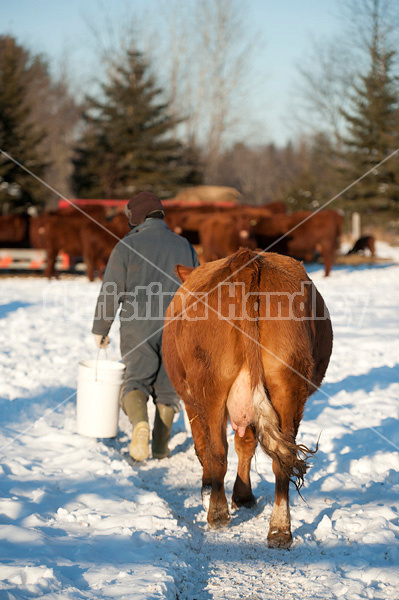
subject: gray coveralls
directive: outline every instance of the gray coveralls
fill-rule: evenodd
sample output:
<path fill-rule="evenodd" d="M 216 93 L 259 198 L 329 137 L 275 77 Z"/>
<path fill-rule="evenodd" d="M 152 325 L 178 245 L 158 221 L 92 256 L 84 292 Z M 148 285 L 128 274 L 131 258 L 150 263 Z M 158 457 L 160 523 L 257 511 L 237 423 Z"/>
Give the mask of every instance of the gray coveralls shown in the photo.
<path fill-rule="evenodd" d="M 92 332 L 96 334 L 107 335 L 120 305 L 120 345 L 122 360 L 126 366 L 121 395 L 121 405 L 125 395 L 135 389 L 143 391 L 147 397 L 151 395 L 154 401 L 173 407 L 176 412 L 180 410 L 179 398 L 173 388 L 162 362 L 162 336 L 165 312 L 180 283 L 174 272 L 176 264 L 197 267 L 199 263 L 197 254 L 187 240 L 170 231 L 166 223 L 161 219 L 149 218 L 131 230 L 113 249 L 104 274 L 104 278 L 96 306 Z"/>

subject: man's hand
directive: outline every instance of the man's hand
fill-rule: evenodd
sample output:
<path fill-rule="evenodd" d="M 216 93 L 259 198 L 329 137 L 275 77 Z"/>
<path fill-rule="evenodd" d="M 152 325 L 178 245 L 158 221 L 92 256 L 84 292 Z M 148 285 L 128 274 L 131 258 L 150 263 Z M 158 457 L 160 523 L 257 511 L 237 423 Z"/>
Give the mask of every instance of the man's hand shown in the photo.
<path fill-rule="evenodd" d="M 101 349 L 105 349 L 108 347 L 110 340 L 108 336 L 106 335 L 97 334 L 93 334 L 94 336 L 96 346 Z"/>

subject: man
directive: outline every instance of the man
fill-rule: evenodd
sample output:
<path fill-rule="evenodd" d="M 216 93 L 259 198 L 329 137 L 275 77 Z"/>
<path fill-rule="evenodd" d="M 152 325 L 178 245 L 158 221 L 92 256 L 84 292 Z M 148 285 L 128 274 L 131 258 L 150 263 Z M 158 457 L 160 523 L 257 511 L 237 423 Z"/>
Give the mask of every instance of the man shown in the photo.
<path fill-rule="evenodd" d="M 198 256 L 188 241 L 170 231 L 164 220 L 164 209 L 158 197 L 148 192 L 140 192 L 127 203 L 127 212 L 131 230 L 114 248 L 108 262 L 96 307 L 92 331 L 98 347 L 105 348 L 109 342 L 108 333 L 120 305 L 120 344 L 122 359 L 126 367 L 121 394 L 121 406 L 130 419 L 133 429 L 129 452 L 133 460 L 142 461 L 149 457 L 149 431 L 147 403 L 150 394 L 157 407 L 152 438 L 152 457 L 163 458 L 169 455 L 168 443 L 175 413 L 180 410 L 180 401 L 164 369 L 161 351 L 165 311 L 180 284 L 174 272 L 176 264 L 180 263 L 191 266 L 199 266 Z"/>

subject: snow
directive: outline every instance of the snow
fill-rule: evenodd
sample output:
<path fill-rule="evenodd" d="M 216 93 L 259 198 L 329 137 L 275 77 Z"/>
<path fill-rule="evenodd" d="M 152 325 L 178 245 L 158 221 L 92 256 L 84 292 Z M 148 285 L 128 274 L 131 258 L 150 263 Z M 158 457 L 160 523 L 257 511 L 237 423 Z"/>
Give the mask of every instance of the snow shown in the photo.
<path fill-rule="evenodd" d="M 323 387 L 308 401 L 297 441 L 314 447 L 320 434 L 319 448 L 303 492 L 305 502 L 291 490 L 291 511 L 294 542 L 290 551 L 267 548 L 266 539 L 274 492 L 274 480 L 269 459 L 258 450 L 251 472 L 257 507 L 233 512 L 231 526 L 223 530 L 209 531 L 200 496 L 201 470 L 185 427 L 183 412 L 175 419 L 170 458 L 133 465 L 126 458 L 130 427 L 126 416 L 121 414 L 119 436 L 113 440 L 89 439 L 76 434 L 75 396 L 78 361 L 97 357 L 90 331 L 93 309 L 100 283 L 74 277 L 50 283 L 38 278 L 1 278 L 0 341 L 3 356 L 0 363 L 1 451 L 0 484 L 0 598 L 13 599 L 43 598 L 69 600 L 107 598 L 146 600 L 291 599 L 397 599 L 399 595 L 399 368 L 399 250 L 379 243 L 377 254 L 393 258 L 392 262 L 371 267 L 337 267 L 325 280 L 321 266 L 311 264 L 309 271 L 326 300 L 332 316 L 335 342 L 333 356 Z M 233 434 L 229 429 L 229 467 L 226 479 L 227 496 L 231 497 L 237 461 L 234 451 Z M 110 356 L 118 358 L 118 330 L 113 326 Z"/>

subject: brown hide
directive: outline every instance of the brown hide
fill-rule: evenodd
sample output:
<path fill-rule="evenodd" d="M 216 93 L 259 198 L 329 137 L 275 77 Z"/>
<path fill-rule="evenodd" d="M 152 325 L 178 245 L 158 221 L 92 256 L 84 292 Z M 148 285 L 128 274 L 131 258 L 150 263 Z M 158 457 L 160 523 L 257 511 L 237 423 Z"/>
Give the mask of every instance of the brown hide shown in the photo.
<path fill-rule="evenodd" d="M 102 278 L 103 272 L 113 249 L 117 242 L 125 236 L 129 231 L 128 219 L 124 214 L 118 213 L 109 221 L 102 222 L 103 228 L 96 223 L 91 222 L 86 224 L 81 231 L 83 255 L 87 271 L 87 275 L 90 281 L 94 281 L 95 271 L 97 269 L 98 275 Z"/>
<path fill-rule="evenodd" d="M 359 252 L 365 253 L 365 250 L 368 249 L 373 257 L 375 256 L 375 239 L 373 235 L 368 235 L 359 238 L 355 243 L 351 250 L 347 251 L 347 256 L 356 253 L 361 253 Z"/>
<path fill-rule="evenodd" d="M 45 228 L 44 226 L 48 219 L 49 213 L 44 213 L 36 217 L 31 217 L 29 225 L 29 235 L 30 243 L 31 247 L 39 249 L 46 249 L 45 240 Z"/>
<path fill-rule="evenodd" d="M 170 229 L 181 236 L 184 231 L 196 231 L 198 235 L 198 226 L 206 216 L 220 212 L 220 208 L 213 205 L 209 205 L 184 207 L 180 206 L 165 207 L 165 221 Z"/>
<path fill-rule="evenodd" d="M 221 215 L 214 215 L 204 219 L 199 228 L 199 240 L 203 250 L 203 257 L 205 262 L 208 262 L 229 256 L 238 250 L 241 246 L 245 247 L 248 243 L 248 232 L 250 227 L 249 223 L 251 219 L 243 214 L 223 214 Z"/>
<path fill-rule="evenodd" d="M 28 239 L 28 222 L 29 218 L 28 215 L 22 214 L 12 214 L 0 216 L 0 245 L 4 247 L 22 247 L 27 245 Z"/>
<path fill-rule="evenodd" d="M 270 202 L 264 205 L 264 207 L 274 214 L 285 214 L 286 212 L 286 205 L 284 202 L 280 201 L 276 201 L 274 202 Z"/>
<path fill-rule="evenodd" d="M 215 207 L 209 206 L 184 208 L 180 207 L 171 207 L 176 210 L 166 210 L 166 221 L 170 229 L 186 238 L 192 244 L 201 244 L 203 251 L 202 259 L 206 261 L 215 260 L 229 255 L 236 251 L 240 246 L 253 248 L 257 246 L 255 239 L 251 234 L 251 229 L 262 217 L 271 216 L 270 211 L 264 207 L 254 207 L 243 205 L 232 207 Z"/>
<path fill-rule="evenodd" d="M 71 205 L 66 208 L 58 210 L 53 213 L 62 216 L 75 217 L 79 219 L 83 219 L 87 223 L 87 218 L 91 217 L 95 220 L 101 220 L 105 219 L 107 214 L 109 210 L 107 207 L 100 205 L 89 205 L 80 207 L 76 207 Z"/>
<path fill-rule="evenodd" d="M 83 257 L 83 251 L 82 230 L 88 223 L 92 223 L 97 227 L 97 223 L 105 223 L 105 208 L 101 206 L 94 206 L 92 207 L 85 207 L 82 212 L 72 207 L 63 210 L 45 213 L 39 217 L 39 221 L 36 225 L 37 229 L 39 244 L 44 239 L 44 245 L 47 255 L 47 262 L 45 272 L 45 276 L 50 277 L 55 274 L 55 263 L 58 253 L 62 251 L 73 257 Z"/>
<path fill-rule="evenodd" d="M 264 250 L 269 250 L 288 255 L 301 260 L 312 261 L 317 251 L 321 254 L 325 267 L 325 274 L 328 276 L 334 262 L 336 251 L 339 246 L 339 240 L 342 230 L 342 216 L 335 210 L 324 210 L 317 213 L 306 211 L 298 211 L 289 216 L 280 214 L 260 219 L 252 229 L 252 233 L 256 238 L 258 247 Z"/>
<path fill-rule="evenodd" d="M 336 211 L 327 209 L 316 213 L 305 211 L 298 211 L 290 215 L 283 214 L 285 204 L 277 202 L 261 206 L 240 205 L 232 207 L 221 207 L 208 205 L 197 207 L 171 207 L 166 210 L 166 222 L 171 229 L 184 237 L 193 244 L 200 244 L 203 249 L 202 259 L 206 262 L 228 256 L 241 247 L 266 249 L 302 260 L 312 261 L 318 252 L 324 263 L 326 276 L 330 273 L 339 244 L 339 238 L 342 231 L 342 216 Z"/>
<path fill-rule="evenodd" d="M 320 385 L 329 362 L 332 348 L 332 334 L 331 323 L 323 300 L 300 263 L 291 258 L 272 253 L 261 255 L 242 249 L 229 258 L 205 264 L 191 272 L 183 267 L 177 267 L 177 272 L 185 281 L 175 295 L 167 311 L 163 336 L 163 355 L 165 367 L 177 392 L 184 402 L 191 425 L 196 452 L 203 468 L 202 493 L 204 500 L 210 496 L 208 523 L 212 528 L 228 524 L 229 514 L 224 489 L 224 478 L 227 467 L 227 449 L 226 426 L 228 416 L 236 430 L 235 445 L 238 456 L 238 469 L 233 491 L 233 507 L 251 506 L 255 503 L 250 482 L 250 464 L 258 439 L 264 451 L 273 459 L 273 468 L 276 478 L 275 499 L 268 536 L 269 546 L 288 547 L 292 541 L 288 496 L 289 481 L 294 477 L 300 485 L 305 474 L 308 449 L 295 443 L 295 439 L 306 400 Z"/>

